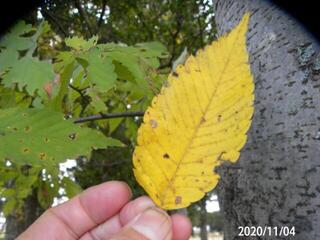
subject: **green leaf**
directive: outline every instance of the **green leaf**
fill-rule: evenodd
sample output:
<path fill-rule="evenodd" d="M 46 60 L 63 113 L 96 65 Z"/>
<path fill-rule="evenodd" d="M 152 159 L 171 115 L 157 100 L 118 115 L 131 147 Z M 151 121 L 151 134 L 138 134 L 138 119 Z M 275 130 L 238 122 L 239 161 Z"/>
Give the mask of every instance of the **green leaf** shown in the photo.
<path fill-rule="evenodd" d="M 9 88 L 4 88 L 0 87 L 0 108 L 4 108 L 15 107 L 16 105 L 16 93 L 13 89 Z"/>
<path fill-rule="evenodd" d="M 88 40 L 88 41 L 86 40 L 82 37 L 74 37 L 65 39 L 65 41 L 66 45 L 76 50 L 80 51 L 84 51 L 88 50 L 93 47 L 97 44 L 98 38 L 97 36 L 93 36 L 93 37 Z"/>
<path fill-rule="evenodd" d="M 115 71 L 117 75 L 119 80 L 123 80 L 132 82 L 132 83 L 136 84 L 135 79 L 134 81 L 135 77 L 132 74 L 128 69 L 127 67 L 126 67 L 121 63 L 117 61 L 113 61 L 113 63 L 115 67 Z"/>
<path fill-rule="evenodd" d="M 37 190 L 38 190 L 37 195 L 38 200 L 41 206 L 45 209 L 51 206 L 55 197 L 58 195 L 59 188 L 59 184 L 55 183 L 52 183 L 52 181 L 47 180 L 45 181 L 40 181 Z"/>
<path fill-rule="evenodd" d="M 38 179 L 38 174 L 34 175 L 36 174 L 24 175 L 20 174 L 16 180 L 15 179 L 16 193 L 16 197 L 19 201 L 20 198 L 21 200 L 26 198 L 26 197 L 32 193 L 32 186 L 34 186 Z"/>
<path fill-rule="evenodd" d="M 20 175 L 21 173 L 16 171 L 15 169 L 9 168 L 2 168 L 1 166 L 0 170 L 0 174 L 1 178 L 0 179 L 2 183 L 7 183 L 7 181 L 11 180 L 11 181 Z M 0 195 L 1 196 L 2 196 L 1 192 Z"/>
<path fill-rule="evenodd" d="M 164 45 L 159 42 L 145 42 L 147 43 L 142 43 L 136 44 L 136 45 L 140 51 L 139 55 L 147 65 L 154 68 L 158 68 L 160 65 L 158 58 L 166 58 L 169 56 L 167 51 Z"/>
<path fill-rule="evenodd" d="M 128 69 L 134 77 L 134 81 L 145 91 L 149 91 L 148 85 L 146 79 L 145 73 L 144 71 L 139 64 L 139 59 L 125 52 L 119 51 L 114 51 L 109 53 L 106 55 L 112 59 L 112 60 L 117 61 Z"/>
<path fill-rule="evenodd" d="M 136 44 L 137 47 L 144 49 L 147 51 L 149 51 L 148 54 L 150 56 L 163 57 L 167 57 L 167 55 L 168 53 L 166 48 L 162 43 L 155 41 L 151 42 L 147 42 L 141 43 Z"/>
<path fill-rule="evenodd" d="M 8 189 L 6 189 L 1 192 L 1 197 L 7 198 L 12 197 L 16 194 L 16 191 L 14 189 L 10 188 Z"/>
<path fill-rule="evenodd" d="M 19 89 L 23 89 L 25 86 L 27 91 L 30 95 L 34 94 L 35 90 L 39 90 L 39 95 L 44 95 L 45 93 L 43 88 L 45 83 L 49 82 L 53 80 L 55 76 L 50 63 L 44 61 L 40 61 L 36 59 L 29 57 L 23 57 L 13 65 L 11 70 L 3 77 L 3 82 L 5 86 L 9 87 L 13 87 L 13 85 L 17 83 L 19 87 Z"/>
<path fill-rule="evenodd" d="M 64 177 L 62 180 L 62 184 L 65 190 L 66 194 L 68 198 L 71 198 L 80 193 L 82 190 L 80 186 L 69 178 Z"/>
<path fill-rule="evenodd" d="M 36 44 L 36 43 L 33 42 L 31 37 L 22 37 L 21 35 L 31 32 L 33 29 L 31 25 L 27 24 L 26 25 L 24 21 L 19 21 L 2 39 L 1 37 L 0 43 L 0 47 L 4 47 L 8 49 L 8 48 L 16 50 L 24 50 L 29 48 Z"/>
<path fill-rule="evenodd" d="M 68 65 L 66 65 L 60 75 L 60 86 L 59 91 L 56 97 L 55 97 L 50 101 L 48 102 L 47 107 L 51 109 L 56 111 L 60 111 L 64 110 L 62 106 L 63 104 L 65 95 L 67 95 L 68 91 L 68 86 L 70 82 L 70 77 L 71 79 L 74 69 L 74 63 L 73 61 Z"/>
<path fill-rule="evenodd" d="M 110 58 L 104 58 L 97 49 L 93 51 L 91 51 L 88 57 L 89 66 L 87 68 L 87 77 L 90 82 L 93 83 L 98 90 L 105 92 L 111 89 L 114 85 L 117 78 L 117 76 L 114 71 L 115 68 Z"/>
<path fill-rule="evenodd" d="M 114 119 L 109 119 L 108 122 L 109 129 L 108 129 L 110 134 L 117 129 L 117 128 L 121 123 L 121 122 L 125 120 L 122 118 L 112 118 Z M 114 107 L 113 112 L 125 112 L 126 110 L 126 108 L 121 104 L 120 104 L 115 108 Z"/>
<path fill-rule="evenodd" d="M 75 61 L 75 57 L 73 53 L 72 52 L 68 52 L 64 51 L 65 52 L 60 52 L 57 56 L 56 62 L 54 64 L 54 70 L 59 73 L 64 70 L 67 66 L 71 64 Z"/>
<path fill-rule="evenodd" d="M 122 143 L 118 140 L 106 137 L 99 131 L 73 124 L 71 120 L 64 120 L 63 115 L 59 113 L 45 109 L 32 109 L 10 108 L 11 109 L 0 110 L 0 160 L 8 159 L 14 163 L 21 164 L 29 164 L 35 166 L 49 166 L 66 160 L 64 159 L 72 159 L 84 155 L 86 156 L 90 154 L 92 149 L 105 148 L 108 146 L 122 146 Z"/>
<path fill-rule="evenodd" d="M 3 212 L 5 216 L 7 216 L 15 209 L 17 204 L 17 200 L 14 198 L 10 198 L 9 200 L 8 198 L 4 205 L 2 209 Z"/>
<path fill-rule="evenodd" d="M 29 49 L 27 53 L 28 56 L 32 56 L 32 55 L 37 47 L 37 41 L 39 37 L 47 33 L 51 30 L 51 28 L 47 21 L 42 21 L 38 27 L 36 32 L 35 33 L 31 38 L 31 40 L 33 43 L 33 44 Z"/>
<path fill-rule="evenodd" d="M 91 98 L 91 103 L 90 103 L 92 107 L 97 113 L 101 112 L 105 112 L 107 111 L 107 107 L 105 103 L 101 97 L 100 97 L 98 92 L 96 92 L 94 88 L 90 88 L 87 92 L 88 96 L 92 97 Z"/>
<path fill-rule="evenodd" d="M 10 67 L 15 63 L 18 61 L 19 54 L 18 53 L 18 52 L 12 49 L 5 49 L 0 52 L 0 74 L 1 76 L 2 72 L 6 70 Z"/>

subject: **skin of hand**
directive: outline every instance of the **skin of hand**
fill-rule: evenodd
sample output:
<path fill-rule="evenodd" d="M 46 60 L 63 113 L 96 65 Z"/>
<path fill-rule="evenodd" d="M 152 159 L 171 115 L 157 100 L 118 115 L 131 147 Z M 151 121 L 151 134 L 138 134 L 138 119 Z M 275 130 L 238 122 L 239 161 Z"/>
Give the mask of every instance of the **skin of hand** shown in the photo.
<path fill-rule="evenodd" d="M 132 195 L 129 187 L 125 182 L 111 181 L 90 188 L 66 202 L 55 207 L 49 209 L 42 215 L 24 232 L 16 240 L 53 240 L 57 239 L 62 240 L 147 240 L 188 240 L 191 234 L 191 224 L 188 218 L 177 214 L 170 216 L 165 212 L 156 206 L 151 199 L 145 196 L 140 197 L 134 200 L 130 200 Z"/>

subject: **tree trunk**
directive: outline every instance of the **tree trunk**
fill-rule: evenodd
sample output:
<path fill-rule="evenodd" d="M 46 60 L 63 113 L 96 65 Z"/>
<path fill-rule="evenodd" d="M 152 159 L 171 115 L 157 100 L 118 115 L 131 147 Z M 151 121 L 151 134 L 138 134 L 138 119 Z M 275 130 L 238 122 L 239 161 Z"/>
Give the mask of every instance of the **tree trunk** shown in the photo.
<path fill-rule="evenodd" d="M 203 240 L 208 240 L 208 233 L 207 229 L 208 223 L 206 207 L 206 202 L 207 198 L 205 196 L 200 202 L 200 239 Z"/>
<path fill-rule="evenodd" d="M 226 164 L 217 169 L 221 176 L 221 180 L 218 187 L 218 194 L 221 208 L 224 215 L 225 239 L 245 239 L 237 236 L 239 232 L 238 226 L 266 226 L 282 228 L 281 226 L 295 227 L 296 236 L 288 238 L 281 236 L 276 237 L 274 232 L 263 237 L 251 237 L 247 239 L 296 239 L 311 240 L 320 239 L 320 104 L 320 62 L 319 45 L 296 21 L 269 2 L 261 0 L 216 0 L 216 22 L 219 35 L 226 33 L 237 24 L 245 12 L 251 11 L 250 26 L 247 36 L 247 42 L 251 67 L 254 76 L 255 86 L 255 111 L 251 128 L 248 133 L 248 141 L 236 165 Z"/>
<path fill-rule="evenodd" d="M 5 240 L 11 240 L 15 239 L 19 235 L 35 221 L 44 211 L 44 209 L 40 207 L 40 205 L 37 198 L 37 192 L 34 190 L 32 195 L 26 198 L 24 205 L 24 208 L 22 216 L 20 215 L 9 215 L 6 219 L 6 221 Z"/>

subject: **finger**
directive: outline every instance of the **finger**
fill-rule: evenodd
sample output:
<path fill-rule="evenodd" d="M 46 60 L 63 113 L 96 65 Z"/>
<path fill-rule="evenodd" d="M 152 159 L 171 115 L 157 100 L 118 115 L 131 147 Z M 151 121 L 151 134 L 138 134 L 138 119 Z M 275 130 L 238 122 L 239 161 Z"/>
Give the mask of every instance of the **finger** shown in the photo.
<path fill-rule="evenodd" d="M 130 188 L 123 182 L 112 181 L 89 188 L 81 194 L 75 197 L 69 201 L 63 204 L 48 210 L 29 228 L 17 239 L 32 239 L 36 240 L 41 239 L 65 239 L 78 239 L 85 233 L 118 213 L 123 206 L 130 200 L 131 196 Z"/>
<path fill-rule="evenodd" d="M 111 238 L 111 236 L 112 236 L 119 232 L 122 227 L 121 222 L 120 224 L 119 214 L 118 214 L 107 220 L 106 222 L 101 224 L 85 234 L 79 239 L 82 240 L 106 240 Z"/>
<path fill-rule="evenodd" d="M 149 197 L 143 196 L 127 203 L 121 210 L 120 213 L 96 227 L 82 237 L 81 240 L 87 240 L 91 239 L 100 240 L 111 239 L 109 238 L 119 232 L 121 228 L 127 224 L 137 216 L 147 209 L 156 205 L 152 201 Z"/>
<path fill-rule="evenodd" d="M 171 218 L 163 211 L 158 208 L 152 207 L 154 208 L 149 208 L 132 220 L 122 229 L 116 235 L 111 238 L 111 240 L 123 240 L 127 239 L 134 240 L 145 240 L 149 239 L 156 240 L 172 240 L 172 225 Z"/>
<path fill-rule="evenodd" d="M 147 209 L 155 206 L 154 202 L 148 197 L 146 196 L 142 196 L 132 201 L 125 205 L 123 209 L 121 210 L 119 215 L 122 226 L 124 226 L 127 224 L 137 216 Z"/>
<path fill-rule="evenodd" d="M 187 240 L 190 238 L 192 230 L 192 225 L 189 219 L 186 217 L 182 215 L 178 214 L 171 215 L 173 227 L 173 240 Z"/>

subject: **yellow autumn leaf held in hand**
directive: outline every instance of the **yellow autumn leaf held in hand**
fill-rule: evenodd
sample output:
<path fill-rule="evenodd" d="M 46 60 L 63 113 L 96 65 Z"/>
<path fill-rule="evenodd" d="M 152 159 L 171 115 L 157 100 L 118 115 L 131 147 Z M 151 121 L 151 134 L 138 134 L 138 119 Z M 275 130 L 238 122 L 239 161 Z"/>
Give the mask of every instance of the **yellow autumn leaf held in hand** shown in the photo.
<path fill-rule="evenodd" d="M 247 139 L 246 133 L 250 126 L 253 113 L 254 89 L 253 79 L 248 62 L 248 54 L 246 48 L 246 36 L 249 18 L 248 12 L 238 25 L 229 33 L 197 53 L 196 56 L 190 56 L 184 66 L 178 66 L 177 71 L 169 76 L 167 84 L 162 89 L 160 94 L 153 99 L 152 104 L 147 110 L 144 116 L 144 121 L 140 127 L 138 133 L 137 145 L 133 154 L 134 173 L 137 180 L 158 206 L 164 209 L 176 209 L 185 207 L 202 198 L 205 193 L 213 189 L 218 184 L 219 176 L 214 169 L 224 161 L 234 162 L 239 158 L 240 152 Z"/>

